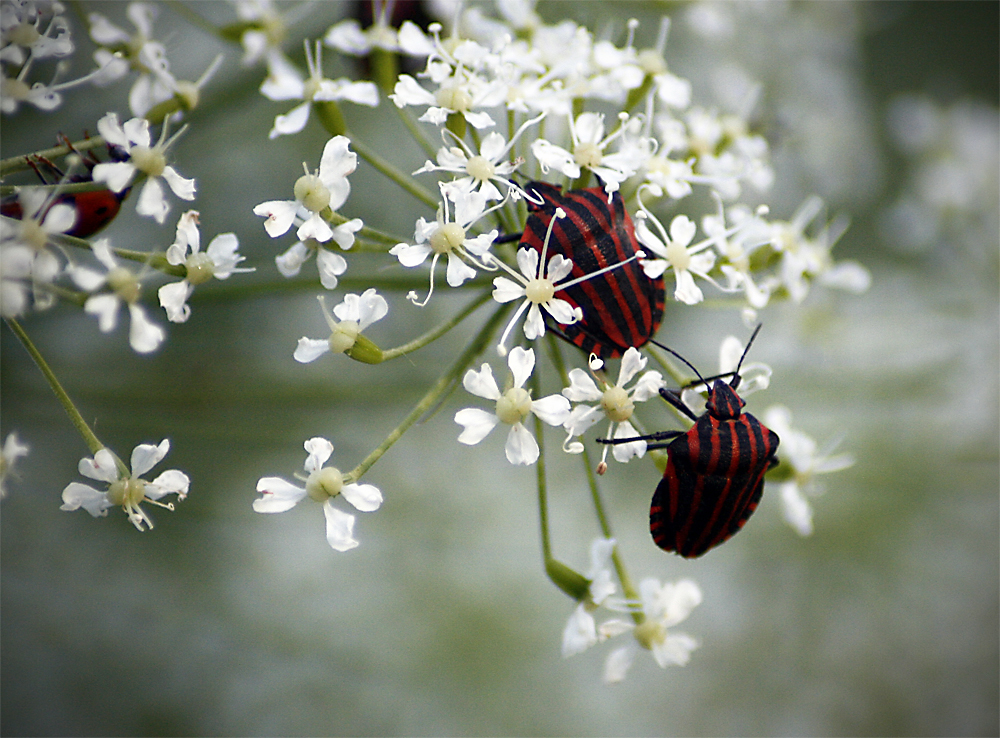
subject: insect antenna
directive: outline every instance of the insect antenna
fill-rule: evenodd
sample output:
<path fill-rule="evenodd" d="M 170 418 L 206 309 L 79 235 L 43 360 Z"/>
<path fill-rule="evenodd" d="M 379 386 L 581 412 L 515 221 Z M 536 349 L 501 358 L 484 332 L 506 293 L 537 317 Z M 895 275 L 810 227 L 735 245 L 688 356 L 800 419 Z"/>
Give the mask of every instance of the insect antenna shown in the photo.
<path fill-rule="evenodd" d="M 693 365 L 685 358 L 677 352 L 653 339 L 650 339 L 649 342 L 668 352 L 680 360 L 693 371 L 700 381 L 708 387 L 708 383 Z"/>

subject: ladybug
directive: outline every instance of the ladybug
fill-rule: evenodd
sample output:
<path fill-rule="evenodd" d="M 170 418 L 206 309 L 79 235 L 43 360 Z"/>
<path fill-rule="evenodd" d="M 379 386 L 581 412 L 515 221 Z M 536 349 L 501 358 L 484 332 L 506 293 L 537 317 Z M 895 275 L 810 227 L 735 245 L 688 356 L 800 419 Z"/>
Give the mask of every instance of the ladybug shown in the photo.
<path fill-rule="evenodd" d="M 79 238 L 86 238 L 100 231 L 116 217 L 131 188 L 127 188 L 118 194 L 105 188 L 85 191 L 58 194 L 48 206 L 60 203 L 73 207 L 76 216 L 74 224 L 65 234 Z M 78 156 L 87 169 L 86 173 L 76 174 L 68 176 L 48 159 L 38 156 L 25 157 L 27 163 L 35 172 L 43 183 L 48 184 L 64 181 L 68 183 L 80 183 L 93 182 L 92 169 L 100 162 L 92 153 L 82 154 L 76 151 L 67 139 L 63 138 L 60 142 Z M 22 207 L 16 195 L 10 195 L 0 200 L 0 214 L 19 220 L 23 218 Z M 118 147 L 108 146 L 109 156 L 113 161 L 124 161 L 128 156 Z"/>

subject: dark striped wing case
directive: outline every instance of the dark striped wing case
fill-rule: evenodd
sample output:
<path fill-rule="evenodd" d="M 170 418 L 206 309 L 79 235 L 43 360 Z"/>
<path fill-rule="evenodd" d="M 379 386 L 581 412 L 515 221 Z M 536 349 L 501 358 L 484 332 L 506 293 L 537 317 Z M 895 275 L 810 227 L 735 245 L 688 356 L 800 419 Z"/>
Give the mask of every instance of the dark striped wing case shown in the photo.
<path fill-rule="evenodd" d="M 749 414 L 739 414 L 734 418 L 720 419 L 706 412 L 689 431 L 672 441 L 667 448 L 668 461 L 664 474 L 654 494 L 650 510 L 650 530 L 655 543 L 661 548 L 690 558 L 699 556 L 736 534 L 755 510 L 761 497 L 765 473 L 773 464 L 779 441 L 779 437 Z"/>
<path fill-rule="evenodd" d="M 529 193 L 533 190 L 545 200 L 540 206 L 529 202 L 529 214 L 520 245 L 532 248 L 541 253 L 548 228 L 557 207 L 561 207 L 568 216 L 556 221 L 547 251 L 547 259 L 557 253 L 573 261 L 573 269 L 568 279 L 575 279 L 630 258 L 639 250 L 632 222 L 617 191 L 609 204 L 606 192 L 600 187 L 562 192 L 560 187 L 541 182 L 531 182 L 525 188 Z M 637 260 L 558 292 L 556 296 L 580 308 L 584 319 L 574 324 L 557 327 L 570 341 L 588 353 L 593 352 L 604 358 L 620 357 L 628 347 L 641 347 L 656 333 L 662 319 L 665 297 L 663 278 L 649 279 Z"/>

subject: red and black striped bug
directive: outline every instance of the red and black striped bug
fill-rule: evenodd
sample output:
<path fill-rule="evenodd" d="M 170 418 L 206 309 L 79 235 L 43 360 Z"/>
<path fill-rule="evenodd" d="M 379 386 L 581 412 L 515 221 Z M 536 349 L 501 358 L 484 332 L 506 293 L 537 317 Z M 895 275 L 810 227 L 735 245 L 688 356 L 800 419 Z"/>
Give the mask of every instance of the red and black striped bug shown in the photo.
<path fill-rule="evenodd" d="M 74 209 L 76 216 L 74 224 L 65 234 L 80 238 L 86 238 L 100 231 L 115 218 L 131 188 L 115 193 L 107 188 L 57 194 L 45 209 L 57 203 L 67 204 Z M 82 154 L 76 150 L 64 136 L 59 141 L 76 155 L 88 171 L 80 174 L 71 174 L 68 178 L 53 162 L 38 156 L 25 157 L 27 162 L 44 184 L 53 184 L 64 180 L 68 183 L 80 183 L 93 182 L 92 170 L 100 161 L 92 153 Z M 0 213 L 5 216 L 20 220 L 23 216 L 21 205 L 16 195 L 4 198 L 0 204 Z M 108 146 L 109 156 L 113 162 L 123 160 L 128 157 L 118 147 Z"/>
<path fill-rule="evenodd" d="M 542 199 L 541 203 L 528 201 L 529 215 L 519 244 L 541 253 L 548 228 L 557 208 L 562 208 L 568 216 L 555 222 L 548 246 L 548 253 L 558 253 L 573 261 L 573 269 L 568 279 L 573 280 L 622 262 L 620 267 L 556 292 L 556 295 L 582 310 L 584 318 L 577 323 L 559 326 L 555 331 L 586 352 L 609 358 L 619 357 L 630 347 L 641 347 L 654 335 L 662 320 L 665 298 L 663 278 L 650 279 L 634 257 L 639 250 L 632 223 L 620 194 L 615 191 L 610 202 L 602 186 L 563 193 L 560 187 L 542 182 L 530 182 L 524 189 Z"/>
<path fill-rule="evenodd" d="M 757 507 L 762 494 L 765 473 L 779 462 L 775 457 L 780 438 L 750 414 L 741 412 L 746 402 L 735 392 L 741 380 L 740 367 L 759 330 L 759 325 L 751 337 L 729 382 L 715 376 L 708 393 L 705 411 L 699 418 L 683 403 L 678 393 L 661 388 L 660 395 L 695 423 L 688 431 L 665 431 L 636 438 L 598 440 L 603 443 L 625 443 L 646 439 L 647 449 L 666 448 L 668 457 L 666 468 L 653 496 L 650 511 L 650 529 L 654 542 L 661 548 L 688 558 L 698 557 L 727 540 L 740 530 Z M 688 365 L 705 385 L 710 385 L 686 359 L 667 347 L 662 347 Z"/>

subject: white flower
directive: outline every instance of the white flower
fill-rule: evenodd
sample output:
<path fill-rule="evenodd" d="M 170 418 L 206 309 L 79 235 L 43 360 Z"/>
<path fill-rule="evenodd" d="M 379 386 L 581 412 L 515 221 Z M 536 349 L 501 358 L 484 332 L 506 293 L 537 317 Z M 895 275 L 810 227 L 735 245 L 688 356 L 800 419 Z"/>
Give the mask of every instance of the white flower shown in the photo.
<path fill-rule="evenodd" d="M 532 143 L 532 152 L 538 160 L 544 173 L 553 168 L 572 179 L 580 178 L 582 168 L 589 169 L 605 183 L 605 190 L 610 198 L 624 180 L 633 175 L 642 163 L 625 151 L 607 154 L 603 150 L 627 130 L 628 115 L 622 112 L 620 126 L 611 134 L 605 137 L 603 115 L 588 112 L 580 114 L 574 121 L 570 116 L 569 125 L 573 148 L 572 152 L 541 138 Z"/>
<path fill-rule="evenodd" d="M 323 243 L 334 238 L 343 249 L 353 245 L 353 235 L 361 226 L 361 221 L 356 219 L 333 229 L 321 214 L 328 208 L 333 211 L 338 210 L 346 201 L 350 193 L 350 184 L 347 178 L 357 168 L 357 155 L 348 148 L 350 141 L 344 136 L 334 136 L 325 144 L 318 172 L 310 174 L 305 164 L 306 173 L 296 181 L 294 188 L 295 200 L 285 201 L 268 201 L 253 207 L 254 214 L 265 217 L 264 228 L 272 238 L 281 236 L 297 223 L 297 237 L 301 242 L 311 238 Z"/>
<path fill-rule="evenodd" d="M 765 410 L 764 424 L 781 438 L 781 466 L 788 465 L 792 477 L 779 483 L 785 521 L 802 536 L 809 536 L 813 530 L 813 513 L 807 497 L 820 495 L 824 490 L 822 486 L 813 478 L 817 475 L 831 473 L 851 467 L 855 461 L 850 454 L 831 455 L 839 441 L 839 437 L 820 450 L 815 440 L 791 426 L 792 418 L 790 410 L 786 406 L 776 405 Z"/>
<path fill-rule="evenodd" d="M 70 27 L 65 17 L 60 14 L 66 8 L 60 3 L 11 2 L 7 0 L 0 9 L 0 61 L 21 67 L 33 60 L 64 57 L 72 54 L 74 47 L 70 34 Z"/>
<path fill-rule="evenodd" d="M 100 331 L 108 333 L 116 327 L 119 308 L 123 302 L 127 305 L 131 319 L 129 335 L 130 344 L 137 353 L 149 353 L 156 350 L 167 335 L 162 328 L 150 322 L 138 300 L 141 296 L 140 277 L 119 264 L 113 255 L 107 237 L 92 242 L 92 251 L 107 271 L 105 275 L 86 267 L 77 267 L 72 270 L 72 277 L 82 289 L 92 292 L 106 285 L 112 292 L 90 296 L 84 304 L 84 311 L 98 317 Z"/>
<path fill-rule="evenodd" d="M 304 241 L 297 241 L 289 249 L 275 257 L 275 263 L 282 276 L 289 278 L 299 275 L 302 265 L 315 254 L 321 284 L 325 289 L 332 290 L 336 288 L 339 282 L 338 278 L 347 270 L 348 263 L 345 258 L 313 238 L 308 238 Z M 363 227 L 362 220 L 356 218 L 333 228 L 333 239 L 342 249 L 350 249 L 354 242 L 354 233 Z"/>
<path fill-rule="evenodd" d="M 642 402 L 658 395 L 659 389 L 665 385 L 658 371 L 650 371 L 643 374 L 631 389 L 626 389 L 626 385 L 646 366 L 647 360 L 632 346 L 623 354 L 617 384 L 611 385 L 600 379 L 600 387 L 583 369 L 575 368 L 569 372 L 570 386 L 562 390 L 562 394 L 573 402 L 596 402 L 596 405 L 577 404 L 563 425 L 569 434 L 562 448 L 569 453 L 581 453 L 584 447 L 580 442 L 569 443 L 574 436 L 580 436 L 603 418 L 608 418 L 610 422 L 606 438 L 633 438 L 640 435 L 629 421 L 633 414 L 635 402 Z M 628 462 L 633 456 L 642 458 L 646 450 L 646 441 L 638 441 L 612 445 L 614 459 L 620 462 Z M 607 444 L 597 472 L 601 473 L 606 467 Z"/>
<path fill-rule="evenodd" d="M 19 441 L 17 434 L 12 432 L 5 439 L 2 449 L 0 449 L 0 500 L 6 496 L 6 480 L 12 474 L 14 465 L 20 457 L 25 456 L 29 453 L 29 447 Z"/>
<path fill-rule="evenodd" d="M 300 100 L 304 101 L 286 114 L 277 116 L 269 135 L 270 139 L 299 132 L 306 126 L 313 102 L 346 100 L 371 107 L 378 106 L 378 89 L 372 82 L 354 82 L 345 78 L 334 81 L 323 77 L 321 47 L 318 41 L 315 45 L 315 54 L 310 53 L 309 41 L 304 42 L 309 77 L 304 80 L 296 67 L 280 54 L 269 58 L 269 74 L 261 86 L 261 93 L 272 100 Z"/>
<path fill-rule="evenodd" d="M 705 279 L 723 290 L 708 274 L 715 263 L 715 254 L 709 249 L 714 240 L 708 239 L 689 247 L 696 233 L 696 225 L 685 215 L 678 215 L 671 221 L 669 238 L 661 222 L 645 208 L 640 199 L 640 210 L 636 215 L 636 238 L 659 258 L 644 260 L 642 264 L 644 272 L 652 279 L 659 277 L 669 268 L 673 270 L 676 283 L 674 294 L 676 300 L 691 305 L 701 302 L 704 298 L 702 291 L 695 283 L 694 277 Z M 643 185 L 647 189 L 658 195 L 661 190 L 655 185 Z M 647 224 L 647 220 L 653 223 L 660 235 L 653 233 Z"/>
<path fill-rule="evenodd" d="M 128 155 L 128 160 L 96 164 L 93 169 L 93 177 L 95 181 L 105 182 L 110 190 L 119 193 L 129 186 L 139 171 L 147 175 L 138 199 L 136 211 L 141 215 L 153 217 L 161 225 L 164 221 L 171 207 L 166 200 L 159 179 L 163 178 L 175 195 L 185 200 L 195 200 L 195 181 L 180 176 L 173 167 L 167 165 L 165 153 L 177 136 L 166 141 L 167 125 L 163 127 L 160 139 L 156 145 L 152 145 L 148 120 L 141 118 L 133 118 L 120 125 L 116 113 L 109 113 L 98 121 L 98 130 L 108 143 L 123 148 Z"/>
<path fill-rule="evenodd" d="M 533 401 L 529 392 L 523 388 L 534 367 L 535 357 L 532 349 L 525 349 L 518 346 L 511 350 L 507 361 L 513 377 L 513 386 L 501 394 L 489 365 L 484 363 L 480 371 L 469 370 L 464 377 L 463 386 L 471 393 L 496 403 L 494 413 L 475 408 L 468 408 L 458 411 L 454 420 L 465 428 L 457 440 L 463 444 L 476 445 L 491 432 L 496 425 L 502 422 L 511 426 L 505 445 L 505 453 L 509 463 L 521 465 L 532 465 L 538 460 L 539 448 L 532 434 L 523 423 L 532 413 L 549 425 L 557 426 L 565 422 L 570 410 L 569 401 L 560 395 L 553 395 Z"/>
<path fill-rule="evenodd" d="M 187 275 L 181 281 L 164 285 L 158 291 L 159 302 L 167 313 L 168 319 L 173 322 L 184 322 L 190 317 L 190 309 L 186 302 L 196 287 L 214 277 L 221 280 L 227 279 L 233 273 L 253 272 L 254 268 L 236 268 L 246 258 L 238 254 L 239 243 L 234 233 L 218 234 L 210 243 L 205 253 L 200 251 L 200 232 L 198 228 L 198 211 L 190 210 L 183 214 L 178 222 L 175 241 L 167 250 L 166 257 L 169 264 L 176 265 L 185 265 Z"/>
<path fill-rule="evenodd" d="M 478 155 L 474 154 L 464 141 L 456 138 L 458 146 L 442 147 L 437 153 L 437 165 L 428 160 L 414 175 L 434 171 L 450 172 L 463 175 L 445 184 L 442 188 L 453 202 L 458 202 L 459 195 L 466 195 L 474 191 L 480 193 L 486 201 L 499 200 L 506 196 L 496 187 L 499 183 L 514 200 L 524 196 L 520 187 L 509 178 L 523 160 L 511 161 L 504 160 L 527 127 L 541 120 L 542 115 L 523 123 L 508 144 L 499 132 L 491 132 L 483 138 Z M 455 135 L 446 129 L 446 135 Z"/>
<path fill-rule="evenodd" d="M 20 220 L 4 217 L 0 219 L 0 312 L 3 317 L 14 317 L 24 312 L 31 302 L 36 311 L 50 307 L 55 303 L 55 294 L 44 287 L 53 282 L 62 270 L 60 261 L 50 247 L 50 237 L 71 230 L 75 224 L 76 214 L 74 208 L 64 203 L 54 203 L 51 194 L 39 188 L 24 188 L 16 195 L 23 215 Z"/>
<path fill-rule="evenodd" d="M 494 119 L 484 110 L 501 104 L 506 100 L 506 86 L 491 75 L 482 73 L 496 58 L 486 47 L 467 39 L 446 46 L 436 36 L 441 26 L 435 25 L 431 30 L 435 33 L 434 50 L 422 75 L 436 88 L 433 92 L 423 87 L 411 75 L 400 74 L 390 98 L 400 108 L 410 105 L 429 107 L 418 120 L 442 127 L 451 115 L 461 116 L 474 127 L 481 130 L 495 125 Z"/>
<path fill-rule="evenodd" d="M 368 29 L 362 29 L 358 20 L 351 18 L 331 26 L 324 37 L 323 43 L 343 53 L 358 56 L 366 56 L 376 49 L 416 56 L 429 56 L 435 49 L 433 41 L 414 23 L 408 20 L 404 21 L 398 31 L 389 25 L 392 5 L 388 3 L 381 3 L 377 6 L 381 10 Z"/>
<path fill-rule="evenodd" d="M 345 477 L 337 468 L 324 466 L 332 454 L 334 448 L 331 442 L 321 437 L 313 437 L 303 444 L 308 454 L 304 467 L 308 477 L 295 476 L 306 483 L 301 487 L 278 477 L 265 477 L 258 480 L 257 491 L 263 495 L 253 502 L 253 509 L 260 513 L 279 513 L 289 510 L 308 495 L 314 501 L 322 503 L 326 522 L 326 537 L 329 544 L 334 550 L 342 552 L 355 548 L 360 544 L 353 536 L 355 516 L 342 511 L 333 504 L 333 499 L 341 495 L 357 510 L 367 512 L 378 510 L 383 500 L 381 492 L 371 484 L 345 483 Z"/>
<path fill-rule="evenodd" d="M 132 69 L 141 70 L 129 93 L 129 105 L 133 115 L 142 118 L 155 105 L 171 98 L 178 85 L 170 71 L 164 44 L 153 39 L 153 22 L 158 10 L 156 5 L 132 1 L 125 12 L 137 30 L 132 34 L 113 24 L 104 16 L 98 13 L 90 13 L 88 17 L 91 39 L 102 47 L 95 52 L 94 57 L 101 70 L 94 84 L 106 86 L 122 78 Z"/>
<path fill-rule="evenodd" d="M 421 217 L 416 222 L 414 244 L 400 243 L 391 248 L 389 253 L 398 258 L 401 265 L 410 268 L 420 265 L 432 254 L 429 292 L 421 302 L 412 292 L 409 300 L 420 306 L 426 305 L 433 293 L 435 268 L 442 255 L 447 255 L 446 279 L 450 287 L 457 287 L 476 275 L 474 266 L 484 269 L 491 268 L 481 261 L 498 235 L 498 231 L 494 229 L 486 233 L 470 236 L 468 232 L 472 225 L 494 209 L 485 210 L 485 198 L 480 192 L 469 192 L 457 197 L 452 221 L 448 198 L 444 196 L 435 221 L 428 221 Z"/>
<path fill-rule="evenodd" d="M 102 491 L 87 485 L 75 482 L 69 484 L 62 493 L 63 504 L 60 509 L 68 512 L 82 507 L 94 517 L 106 516 L 108 508 L 120 505 L 135 527 L 141 531 L 153 528 L 153 523 L 139 504 L 143 502 L 149 502 L 170 510 L 174 510 L 173 503 L 164 504 L 158 501 L 167 494 L 176 494 L 179 502 L 187 497 L 190 481 L 186 474 L 177 470 L 169 470 L 162 473 L 150 483 L 140 478 L 164 458 L 170 447 L 169 439 L 165 439 L 158 445 L 142 444 L 134 448 L 131 457 L 131 476 L 123 476 L 114 456 L 107 448 L 100 449 L 93 458 L 83 458 L 79 464 L 79 472 L 88 478 L 108 483 L 109 489 Z"/>
<path fill-rule="evenodd" d="M 590 582 L 586 600 L 581 602 L 570 617 L 563 632 L 562 643 L 562 656 L 565 658 L 584 651 L 598 642 L 596 625 L 591 611 L 598 607 L 614 593 L 616 588 L 612 580 L 611 559 L 615 544 L 615 539 L 599 539 L 593 541 L 590 549 L 591 565 L 586 577 Z"/>
<path fill-rule="evenodd" d="M 603 622 L 599 629 L 599 638 L 603 640 L 623 633 L 632 632 L 635 641 L 611 652 L 605 661 L 604 678 L 605 683 L 622 682 L 640 647 L 650 651 L 660 668 L 665 668 L 670 665 L 684 665 L 689 661 L 691 652 L 700 645 L 696 639 L 684 633 L 672 633 L 668 630 L 683 621 L 702 600 L 701 590 L 693 580 L 687 579 L 661 585 L 656 578 L 646 578 L 640 584 L 641 607 L 645 620 L 638 626 L 630 619 L 614 619 Z"/>
<path fill-rule="evenodd" d="M 740 376 L 738 387 L 740 397 L 745 398 L 755 392 L 769 388 L 772 369 L 768 364 L 761 362 L 742 363 L 748 348 L 736 337 L 731 335 L 724 338 L 720 345 L 719 354 L 719 377 L 730 377 L 738 371 Z M 706 400 L 705 393 L 715 385 L 710 378 L 708 386 L 700 382 L 684 389 L 682 393 L 682 401 L 696 415 L 704 412 Z"/>
<path fill-rule="evenodd" d="M 384 317 L 388 311 L 387 301 L 371 287 L 361 295 L 347 294 L 342 302 L 333 308 L 333 312 L 339 320 L 335 320 L 328 311 L 323 294 L 318 297 L 324 317 L 331 330 L 329 339 L 312 339 L 305 337 L 300 339 L 293 356 L 299 363 L 310 363 L 328 351 L 334 353 L 349 353 L 354 347 L 359 337 L 370 325 Z"/>

